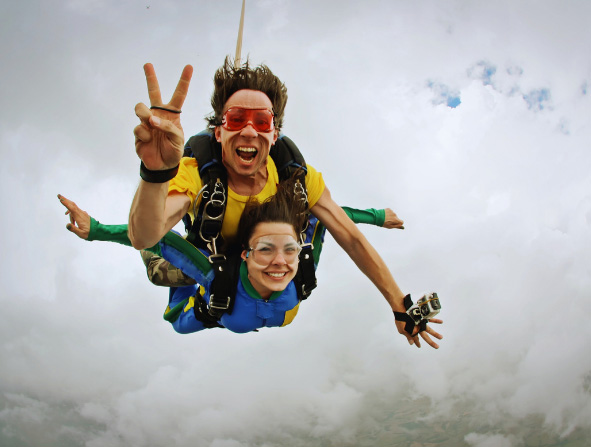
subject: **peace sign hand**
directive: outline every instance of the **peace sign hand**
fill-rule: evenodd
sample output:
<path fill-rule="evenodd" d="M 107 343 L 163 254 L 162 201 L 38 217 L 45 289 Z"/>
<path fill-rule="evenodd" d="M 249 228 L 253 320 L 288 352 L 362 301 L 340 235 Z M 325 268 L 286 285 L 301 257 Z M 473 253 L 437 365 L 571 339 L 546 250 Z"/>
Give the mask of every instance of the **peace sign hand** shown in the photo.
<path fill-rule="evenodd" d="M 169 103 L 163 105 L 160 90 L 153 64 L 147 63 L 144 68 L 152 110 L 142 103 L 136 105 L 135 112 L 141 122 L 134 130 L 136 152 L 148 170 L 166 170 L 176 167 L 182 158 L 184 145 L 184 134 L 180 120 L 180 114 L 173 111 L 180 112 L 186 98 L 193 71 L 193 67 L 189 65 L 185 66 L 178 84 Z M 163 110 L 161 108 L 172 110 L 171 111 Z"/>

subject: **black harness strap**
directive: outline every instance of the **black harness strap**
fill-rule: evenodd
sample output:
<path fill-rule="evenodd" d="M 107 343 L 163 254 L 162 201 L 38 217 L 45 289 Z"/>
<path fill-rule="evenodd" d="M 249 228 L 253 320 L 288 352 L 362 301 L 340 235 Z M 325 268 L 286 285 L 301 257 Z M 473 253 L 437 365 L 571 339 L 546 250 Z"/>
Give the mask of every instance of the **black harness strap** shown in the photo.
<path fill-rule="evenodd" d="M 286 136 L 281 136 L 271 149 L 270 154 L 276 165 L 280 182 L 289 179 L 296 175 L 301 189 L 300 191 L 295 191 L 295 196 L 305 200 L 305 208 L 308 209 L 308 203 L 305 179 L 307 168 L 305 160 L 298 148 L 292 140 Z M 300 301 L 305 300 L 317 286 L 317 281 L 315 273 L 314 259 L 312 255 L 313 246 L 310 241 L 302 241 L 302 250 L 299 256 L 299 266 L 294 281 L 297 287 L 298 297 Z"/>
<path fill-rule="evenodd" d="M 297 287 L 298 297 L 300 301 L 307 299 L 310 295 L 313 289 L 317 288 L 317 280 L 315 274 L 314 260 L 312 253 L 313 247 L 311 243 L 307 243 L 302 246 L 302 250 L 299 255 L 299 263 L 298 270 L 294 279 L 294 281 Z"/>
<path fill-rule="evenodd" d="M 230 265 L 225 255 L 219 254 L 208 257 L 214 271 L 214 279 L 210 288 L 210 297 L 208 314 L 217 319 L 222 316 L 224 312 L 229 312 L 232 302 L 232 289 L 230 271 Z"/>
<path fill-rule="evenodd" d="M 307 173 L 307 167 L 303 156 L 293 141 L 286 136 L 280 136 L 270 150 L 270 155 L 276 165 L 280 182 L 289 179 L 301 168 L 298 178 L 305 189 L 305 176 Z"/>
<path fill-rule="evenodd" d="M 218 321 L 224 313 L 232 314 L 237 288 L 237 281 L 241 259 L 239 253 L 234 253 L 227 255 L 211 255 L 209 259 L 215 274 L 214 279 L 210 288 L 210 296 L 208 313 Z"/>
<path fill-rule="evenodd" d="M 208 132 L 203 132 L 190 138 L 185 147 L 184 156 L 191 156 L 196 159 L 203 186 L 201 193 L 203 198 L 199 203 L 199 209 L 194 215 L 194 221 L 191 225 L 190 216 L 185 216 L 184 220 L 188 235 L 187 240 L 197 247 L 208 249 L 207 244 L 220 236 L 226 206 L 227 188 L 227 172 L 222 163 L 221 145 L 217 142 L 212 134 Z"/>
<path fill-rule="evenodd" d="M 217 253 L 216 240 L 221 239 L 221 232 L 227 201 L 227 172 L 222 162 L 221 146 L 215 139 L 211 132 L 203 132 L 190 138 L 185 146 L 184 156 L 191 156 L 196 158 L 203 187 L 200 193 L 202 197 L 199 203 L 199 209 L 194 211 L 194 220 L 191 224 L 190 216 L 185 216 L 184 220 L 187 231 L 187 240 L 195 246 L 214 252 L 209 258 L 214 274 L 214 278 L 210 290 L 210 297 L 209 306 L 202 298 L 199 307 L 195 311 L 196 318 L 208 325 L 218 326 L 217 322 L 225 312 L 231 313 L 233 306 L 236 290 L 235 271 L 240 262 Z"/>

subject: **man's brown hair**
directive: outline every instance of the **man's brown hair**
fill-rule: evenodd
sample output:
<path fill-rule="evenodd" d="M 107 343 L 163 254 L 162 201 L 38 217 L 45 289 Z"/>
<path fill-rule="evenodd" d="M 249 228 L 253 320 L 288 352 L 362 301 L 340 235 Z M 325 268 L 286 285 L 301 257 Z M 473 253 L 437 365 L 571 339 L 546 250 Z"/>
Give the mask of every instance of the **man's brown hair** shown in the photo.
<path fill-rule="evenodd" d="M 214 91 L 211 98 L 211 104 L 213 108 L 213 114 L 206 118 L 211 128 L 221 125 L 224 105 L 231 96 L 239 90 L 247 89 L 260 91 L 267 95 L 273 106 L 275 130 L 280 131 L 283 125 L 284 112 L 287 100 L 287 89 L 284 83 L 279 80 L 266 65 L 260 65 L 252 68 L 248 60 L 238 68 L 235 67 L 230 58 L 227 56 L 222 67 L 217 70 L 214 76 Z"/>

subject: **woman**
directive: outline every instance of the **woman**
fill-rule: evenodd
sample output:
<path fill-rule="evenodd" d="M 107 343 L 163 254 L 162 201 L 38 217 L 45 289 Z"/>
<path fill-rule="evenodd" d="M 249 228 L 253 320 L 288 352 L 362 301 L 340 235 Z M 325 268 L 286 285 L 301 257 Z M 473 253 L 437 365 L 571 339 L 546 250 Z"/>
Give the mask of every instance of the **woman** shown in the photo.
<path fill-rule="evenodd" d="M 207 311 L 213 277 L 213 271 L 210 264 L 197 262 L 184 263 L 181 254 L 164 244 L 162 255 L 174 265 L 182 269 L 184 273 L 196 280 L 199 285 L 199 292 L 195 294 L 196 286 L 171 288 L 170 303 L 164 318 L 170 321 L 177 332 L 184 333 L 194 332 L 213 326 L 221 326 L 238 333 L 250 332 L 265 327 L 280 327 L 291 323 L 299 308 L 299 301 L 294 279 L 298 269 L 300 247 L 298 229 L 303 227 L 307 218 L 302 201 L 293 200 L 293 182 L 283 182 L 278 187 L 277 193 L 261 204 L 254 202 L 248 202 L 240 220 L 238 230 L 238 240 L 242 249 L 237 258 L 236 286 L 235 297 L 231 311 L 224 314 L 211 324 Z M 313 219 L 307 236 L 318 249 L 314 257 L 316 265 L 322 244 L 325 229 Z M 210 254 L 200 250 L 205 256 Z"/>
<path fill-rule="evenodd" d="M 169 232 L 150 252 L 163 257 L 170 262 L 163 267 L 169 272 L 178 268 L 182 273 L 174 277 L 183 279 L 178 283 L 198 283 L 171 288 L 169 302 L 164 318 L 172 323 L 178 333 L 196 332 L 209 327 L 224 327 L 234 332 L 241 333 L 253 331 L 263 327 L 280 327 L 291 323 L 298 312 L 299 302 L 294 280 L 298 267 L 298 254 L 301 249 L 299 229 L 306 223 L 307 216 L 300 201 L 294 200 L 292 182 L 284 182 L 279 185 L 277 194 L 263 203 L 248 202 L 239 224 L 238 236 L 242 249 L 237 263 L 236 292 L 232 310 L 223 314 L 217 321 L 211 322 L 206 315 L 214 273 L 208 258 L 210 253 L 196 248 L 174 232 Z M 109 226 L 100 224 L 66 198 L 57 195 L 71 217 L 67 228 L 83 239 L 111 241 L 131 245 L 127 237 L 127 225 Z M 398 217 L 390 210 L 361 210 L 345 209 L 356 223 L 371 223 L 389 228 L 400 227 Z M 325 231 L 324 227 L 314 217 L 310 216 L 304 241 L 313 243 L 314 266 L 318 263 Z"/>

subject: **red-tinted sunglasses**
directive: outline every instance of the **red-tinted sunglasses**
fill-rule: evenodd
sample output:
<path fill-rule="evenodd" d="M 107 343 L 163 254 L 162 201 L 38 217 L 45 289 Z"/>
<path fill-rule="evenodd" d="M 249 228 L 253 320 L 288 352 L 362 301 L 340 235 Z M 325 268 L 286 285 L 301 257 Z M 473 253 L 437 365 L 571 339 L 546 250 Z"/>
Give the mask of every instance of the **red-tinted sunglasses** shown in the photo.
<path fill-rule="evenodd" d="M 232 107 L 225 112 L 222 119 L 222 127 L 230 131 L 238 131 L 244 128 L 250 123 L 257 132 L 269 132 L 274 130 L 274 115 L 269 109 L 248 109 L 236 107 Z"/>

